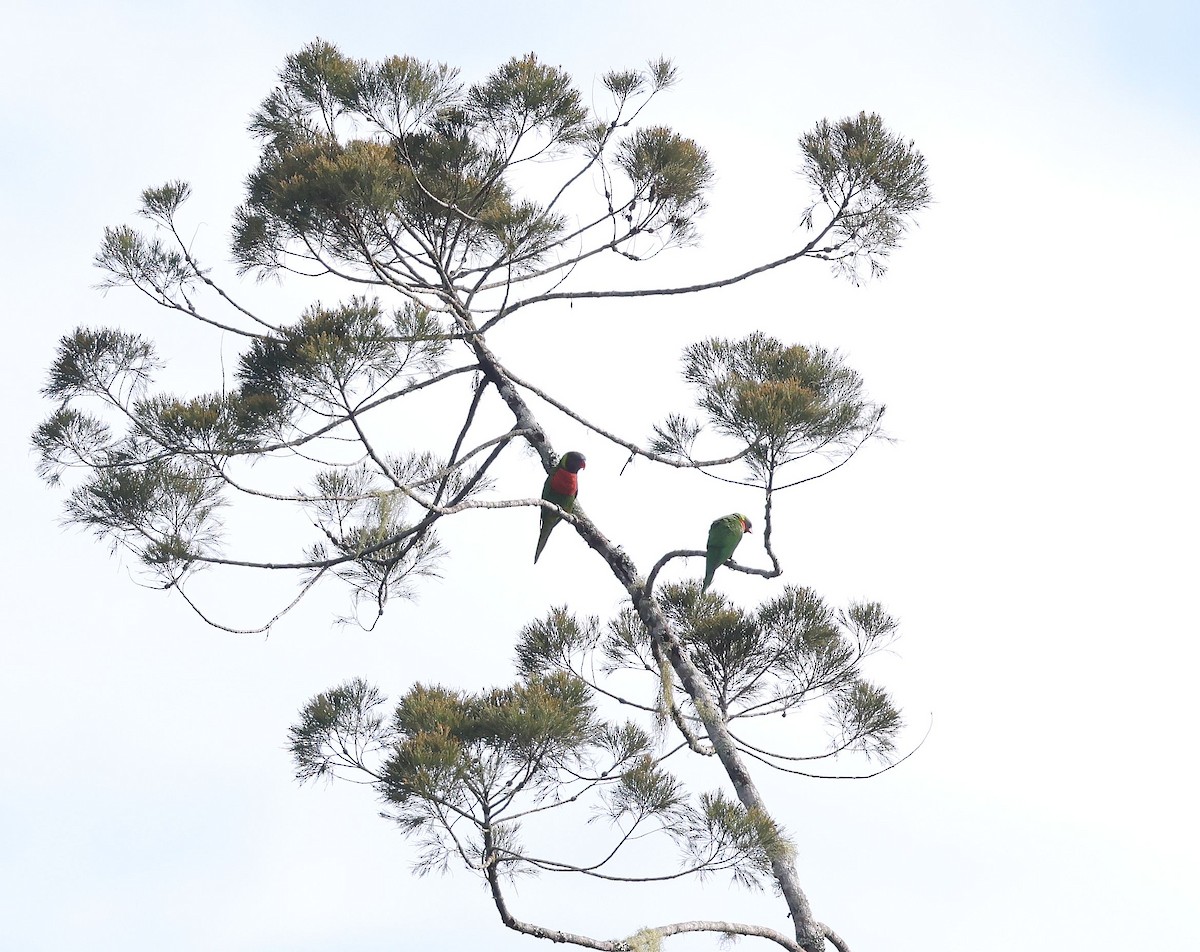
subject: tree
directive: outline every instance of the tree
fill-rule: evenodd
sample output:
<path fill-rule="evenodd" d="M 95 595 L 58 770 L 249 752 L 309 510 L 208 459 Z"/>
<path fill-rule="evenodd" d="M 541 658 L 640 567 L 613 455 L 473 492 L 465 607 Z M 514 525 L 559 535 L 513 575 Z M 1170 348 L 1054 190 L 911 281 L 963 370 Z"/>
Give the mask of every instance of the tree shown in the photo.
<path fill-rule="evenodd" d="M 871 114 L 820 122 L 798 140 L 813 204 L 798 215 L 808 235 L 802 247 L 746 271 L 688 286 L 576 288 L 606 256 L 641 262 L 694 241 L 713 171 L 701 145 L 641 116 L 676 77 L 667 60 L 604 75 L 610 111 L 592 115 L 564 71 L 529 56 L 512 59 L 480 83 L 464 84 L 453 69 L 404 56 L 373 63 L 352 60 L 318 40 L 290 58 L 250 124 L 263 149 L 234 220 L 233 255 L 243 273 L 336 280 L 344 297 L 287 321 L 256 314 L 215 282 L 182 238 L 180 215 L 191 188 L 180 181 L 143 191 L 140 212 L 153 229 L 109 228 L 96 259 L 110 287 L 133 286 L 160 305 L 244 340 L 234 386 L 193 397 L 156 390 L 157 350 L 144 335 L 83 327 L 62 340 L 44 391 L 58 406 L 34 436 L 43 476 L 54 485 L 69 469 L 83 472 L 66 502 L 67 518 L 134 554 L 149 576 L 206 615 L 187 589 L 198 570 L 234 566 L 299 574 L 301 590 L 265 627 L 270 627 L 327 576 L 346 582 L 360 624 L 375 625 L 389 597 L 407 595 L 445 561 L 437 524 L 468 510 L 523 506 L 552 510 L 584 540 L 628 593 L 628 606 L 606 624 L 558 606 L 519 634 L 517 682 L 482 692 L 417 684 L 389 715 L 379 689 L 357 679 L 320 694 L 305 706 L 290 736 L 299 777 L 365 774 L 404 831 L 420 842 L 419 870 L 458 863 L 483 878 L 506 927 L 595 949 L 645 948 L 685 930 L 759 936 L 791 950 L 848 946 L 813 914 L 797 879 L 788 840 L 754 782 L 750 763 L 803 774 L 812 762 L 857 750 L 891 765 L 901 717 L 885 691 L 862 677 L 861 662 L 892 639 L 897 623 L 874 602 L 832 609 L 814 592 L 794 585 L 752 611 L 691 583 L 656 584 L 664 567 L 699 550 L 669 550 L 644 574 L 583 510 L 499 491 L 495 462 L 511 446 L 529 447 L 549 474 L 560 458 L 534 406 L 552 406 L 595 434 L 656 465 L 699 471 L 762 493 L 761 543 L 769 569 L 729 562 L 726 569 L 773 579 L 783 571 L 772 545 L 774 494 L 837 469 L 879 432 L 883 409 L 836 352 L 761 335 L 694 342 L 684 352 L 684 378 L 696 389 L 699 419 L 672 413 L 642 442 L 609 432 L 507 367 L 493 348 L 496 330 L 546 301 L 693 294 L 742 281 L 803 258 L 821 259 L 850 280 L 881 273 L 911 219 L 929 200 L 924 158 Z M 508 910 L 508 878 L 531 870 L 640 881 L 726 871 L 741 883 L 777 887 L 792 921 L 789 935 L 763 925 L 698 920 L 660 924 L 627 939 L 604 940 L 520 921 Z M 317 532 L 302 554 L 271 560 L 225 555 L 223 513 L 248 505 L 300 510 Z M 609 816 L 618 841 L 599 862 L 537 855 L 522 843 L 520 827 L 578 807 L 591 799 Z M 445 450 L 398 446 L 385 423 L 395 406 L 432 397 L 446 425 Z M 832 741 L 814 754 L 774 750 L 751 727 L 790 713 L 826 719 Z M 683 858 L 678 869 L 632 871 L 621 863 L 634 840 L 650 830 L 674 842 Z M 693 795 L 669 766 L 689 755 L 719 761 L 731 789 Z M 679 737 L 673 749 L 652 729 L 655 721 Z M 636 718 L 619 722 L 606 713 L 619 703 Z"/>

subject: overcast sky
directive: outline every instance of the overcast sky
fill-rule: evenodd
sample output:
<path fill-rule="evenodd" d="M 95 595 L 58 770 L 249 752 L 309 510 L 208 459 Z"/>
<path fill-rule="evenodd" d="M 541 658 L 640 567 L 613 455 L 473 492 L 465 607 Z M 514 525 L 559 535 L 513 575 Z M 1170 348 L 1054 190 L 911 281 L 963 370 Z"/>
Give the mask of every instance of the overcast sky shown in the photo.
<path fill-rule="evenodd" d="M 700 247 L 658 258 L 639 281 L 705 279 L 792 249 L 800 239 L 797 136 L 818 120 L 872 109 L 927 155 L 935 199 L 881 281 L 854 289 L 814 261 L 703 299 L 546 308 L 511 337 L 512 363 L 607 426 L 638 439 L 687 396 L 676 378 L 680 348 L 707 335 L 764 330 L 787 341 L 838 348 L 883 403 L 893 443 L 875 445 L 839 472 L 779 500 L 779 544 L 788 582 L 813 586 L 833 602 L 876 597 L 902 621 L 902 641 L 869 673 L 891 687 L 923 749 L 898 769 L 871 781 L 764 780 L 767 796 L 798 845 L 798 867 L 816 912 L 859 951 L 1200 948 L 1196 748 L 1195 478 L 1196 224 L 1200 211 L 1200 13 L 1192 2 L 954 2 L 498 4 L 15 2 L 0 34 L 0 255 L 4 276 L 4 492 L 8 502 L 0 660 L 0 719 L 8 727 L 0 778 L 0 943 L 16 951 L 538 949 L 539 941 L 505 932 L 484 892 L 466 874 L 414 879 L 411 849 L 363 787 L 297 787 L 285 748 L 287 727 L 310 695 L 358 675 L 398 697 L 416 679 L 475 690 L 510 680 L 512 636 L 555 603 L 609 615 L 622 596 L 593 554 L 561 527 L 536 572 L 526 561 L 537 519 L 526 509 L 448 529 L 453 559 L 415 603 L 394 603 L 372 634 L 333 624 L 346 602 L 332 587 L 264 638 L 211 630 L 174 597 L 136 584 L 135 566 L 59 521 L 63 495 L 37 482 L 28 434 L 51 409 L 38 394 L 57 339 L 78 325 L 120 325 L 153 334 L 172 363 L 172 389 L 211 389 L 237 348 L 146 308 L 131 290 L 99 294 L 91 261 L 105 226 L 131 221 L 141 188 L 185 178 L 196 192 L 184 215 L 197 251 L 227 279 L 227 222 L 256 153 L 244 126 L 287 55 L 320 35 L 356 58 L 408 54 L 458 65 L 470 80 L 527 51 L 570 71 L 590 103 L 599 73 L 669 55 L 681 79 L 650 116 L 703 143 L 718 171 Z M 621 470 L 625 455 L 559 419 L 553 441 L 589 454 L 582 497 L 590 515 L 646 569 L 666 549 L 700 546 L 711 517 L 761 505 L 748 491 Z M 523 882 L 512 903 L 518 917 L 615 938 L 672 918 L 741 918 L 788 931 L 781 902 L 714 883 L 654 895 L 544 879 Z M 277 608 L 244 579 L 210 574 L 202 589 L 222 622 L 260 625 Z M 295 317 L 315 293 L 248 282 L 241 292 L 282 321 Z M 724 591 L 747 607 L 775 594 L 783 583 L 731 576 Z M 542 479 L 527 459 L 504 494 L 532 495 Z M 715 937 L 671 940 L 670 949 L 716 949 Z"/>

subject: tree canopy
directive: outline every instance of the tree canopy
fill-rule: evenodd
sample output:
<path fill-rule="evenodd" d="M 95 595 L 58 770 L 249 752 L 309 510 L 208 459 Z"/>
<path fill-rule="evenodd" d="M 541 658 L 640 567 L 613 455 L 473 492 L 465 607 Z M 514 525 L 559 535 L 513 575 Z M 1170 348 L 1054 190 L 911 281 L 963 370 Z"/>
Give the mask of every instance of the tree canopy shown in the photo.
<path fill-rule="evenodd" d="M 628 605 L 605 623 L 560 605 L 516 635 L 517 680 L 491 689 L 414 684 L 390 712 L 379 688 L 355 679 L 312 698 L 290 733 L 298 777 L 356 776 L 372 784 L 394 821 L 418 842 L 418 870 L 460 865 L 484 879 L 504 925 L 525 933 L 597 949 L 622 949 L 690 930 L 760 937 L 792 950 L 848 945 L 814 915 L 797 879 L 789 840 L 754 782 L 749 764 L 820 777 L 819 763 L 855 751 L 887 770 L 903 719 L 884 689 L 866 680 L 861 664 L 893 639 L 898 624 L 875 602 L 832 608 L 813 590 L 791 584 L 754 610 L 687 582 L 656 583 L 671 561 L 705 552 L 674 549 L 643 569 L 585 513 L 501 484 L 494 465 L 510 446 L 533 450 L 549 474 L 560 459 L 541 410 L 564 412 L 594 435 L 658 466 L 698 471 L 762 497 L 761 544 L 769 569 L 729 562 L 726 569 L 775 579 L 784 571 L 773 548 L 773 495 L 837 469 L 880 432 L 884 410 L 837 351 L 753 332 L 686 345 L 682 371 L 697 405 L 647 424 L 645 439 L 615 433 L 511 370 L 494 348 L 497 328 L 550 301 L 699 294 L 808 258 L 853 281 L 881 273 L 929 195 L 924 157 L 871 113 L 818 123 L 797 139 L 812 204 L 795 210 L 804 241 L 755 267 L 688 285 L 641 288 L 585 285 L 606 256 L 639 262 L 696 242 L 715 171 L 701 144 L 647 118 L 677 75 L 666 59 L 601 77 L 609 102 L 589 110 L 566 71 L 526 55 L 472 84 L 451 67 L 404 56 L 366 63 L 321 40 L 292 55 L 248 126 L 262 149 L 232 226 L 232 255 L 242 274 L 309 280 L 340 289 L 335 303 L 315 302 L 297 316 L 257 313 L 216 282 L 181 235 L 190 186 L 177 180 L 142 192 L 140 214 L 149 228 L 108 228 L 96 258 L 107 288 L 132 286 L 159 305 L 243 341 L 233 379 L 196 396 L 162 390 L 163 360 L 148 337 L 119 329 L 80 328 L 62 339 L 44 391 L 56 408 L 34 434 L 42 474 L 52 485 L 69 478 L 66 517 L 134 555 L 149 577 L 207 615 L 188 590 L 195 572 L 232 566 L 298 574 L 300 592 L 270 618 L 268 628 L 325 578 L 343 581 L 363 625 L 374 625 L 387 602 L 452 564 L 437 527 L 466 510 L 531 507 L 558 513 L 627 592 Z M 639 881 L 726 873 L 745 885 L 770 885 L 782 894 L 791 924 L 776 927 L 702 919 L 656 924 L 634 938 L 602 939 L 518 920 L 508 907 L 507 882 L 520 871 Z M 611 821 L 616 843 L 600 860 L 541 855 L 525 846 L 521 829 L 593 804 Z M 229 552 L 225 515 L 248 505 L 278 508 L 313 528 L 309 543 L 266 558 Z M 827 742 L 817 750 L 780 750 L 761 738 L 760 725 L 791 714 L 826 727 Z M 389 421 L 417 402 L 445 421 L 438 445 L 410 445 Z M 626 863 L 626 847 L 648 832 L 673 843 L 679 862 L 655 871 Z M 729 788 L 693 793 L 674 766 L 690 757 L 717 759 Z"/>

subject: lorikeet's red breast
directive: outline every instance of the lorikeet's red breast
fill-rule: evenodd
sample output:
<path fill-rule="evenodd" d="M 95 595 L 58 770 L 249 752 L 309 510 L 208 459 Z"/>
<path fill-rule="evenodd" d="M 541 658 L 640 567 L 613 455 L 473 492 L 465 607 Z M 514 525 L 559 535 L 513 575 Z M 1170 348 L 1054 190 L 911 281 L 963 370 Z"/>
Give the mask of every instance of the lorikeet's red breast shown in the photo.
<path fill-rule="evenodd" d="M 578 492 L 578 474 L 565 469 L 560 465 L 551 476 L 549 484 L 551 490 L 564 496 L 576 496 Z"/>

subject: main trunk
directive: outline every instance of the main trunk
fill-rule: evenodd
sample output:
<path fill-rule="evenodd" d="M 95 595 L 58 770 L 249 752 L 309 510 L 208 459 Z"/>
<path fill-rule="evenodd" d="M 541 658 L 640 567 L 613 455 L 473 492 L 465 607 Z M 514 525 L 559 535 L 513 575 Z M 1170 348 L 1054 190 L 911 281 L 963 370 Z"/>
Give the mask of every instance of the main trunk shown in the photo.
<path fill-rule="evenodd" d="M 624 552 L 608 540 L 584 514 L 577 514 L 574 524 L 580 535 L 606 562 L 617 579 L 625 587 L 651 638 L 664 648 L 674 670 L 697 710 L 716 754 L 724 768 L 742 805 L 771 820 L 771 814 L 744 763 L 699 672 L 685 652 L 653 594 L 646 591 L 644 580 Z M 528 405 L 480 336 L 476 336 L 470 341 L 477 358 L 515 418 L 518 427 L 530 431 L 525 438 L 540 455 L 547 470 L 551 470 L 558 457 Z M 797 942 L 810 952 L 823 952 L 825 930 L 814 918 L 808 900 L 801 887 L 790 856 L 773 853 L 771 857 L 772 873 L 785 899 L 794 925 Z M 459 313 L 468 333 L 476 330 L 466 311 Z"/>

